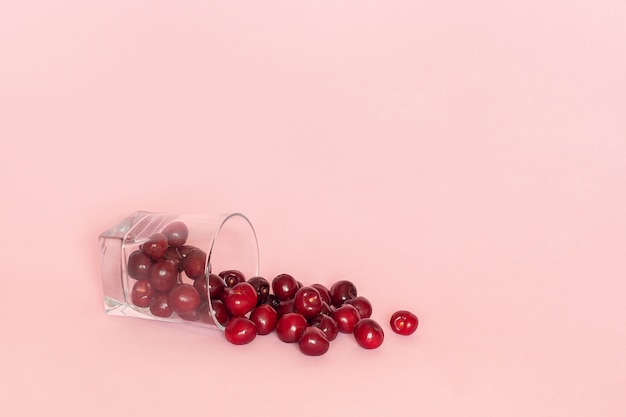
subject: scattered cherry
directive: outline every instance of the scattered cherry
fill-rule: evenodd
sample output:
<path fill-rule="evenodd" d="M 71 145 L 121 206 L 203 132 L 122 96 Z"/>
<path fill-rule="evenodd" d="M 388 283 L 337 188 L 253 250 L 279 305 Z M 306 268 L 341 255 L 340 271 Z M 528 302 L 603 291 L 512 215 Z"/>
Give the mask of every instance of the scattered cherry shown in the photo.
<path fill-rule="evenodd" d="M 292 299 L 298 289 L 298 283 L 293 276 L 284 273 L 277 276 L 273 279 L 271 284 L 273 292 L 278 299 L 282 301 L 286 301 Z"/>
<path fill-rule="evenodd" d="M 351 299 L 357 297 L 357 290 L 355 285 L 351 281 L 345 280 L 341 280 L 336 282 L 332 285 L 330 289 L 331 301 L 332 306 L 339 307 L 344 304 L 347 299 Z"/>
<path fill-rule="evenodd" d="M 353 333 L 358 344 L 365 349 L 374 349 L 379 347 L 383 343 L 384 337 L 384 332 L 380 325 L 372 319 L 368 318 L 363 318 L 354 327 Z"/>
<path fill-rule="evenodd" d="M 361 318 L 359 315 L 358 310 L 353 306 L 349 304 L 345 304 L 332 312 L 332 317 L 337 323 L 338 328 L 339 332 L 344 333 L 352 333 L 354 328 L 356 324 Z"/>
<path fill-rule="evenodd" d="M 322 299 L 318 290 L 311 287 L 304 287 L 304 286 L 298 289 L 294 297 L 294 308 L 295 312 L 302 314 L 305 318 L 310 319 L 320 314 L 322 307 Z"/>
<path fill-rule="evenodd" d="M 335 340 L 338 335 L 338 328 L 337 323 L 330 315 L 322 314 L 312 319 L 309 323 L 310 325 L 319 328 L 325 335 L 329 342 Z"/>
<path fill-rule="evenodd" d="M 255 276 L 247 280 L 248 283 L 252 285 L 255 289 L 257 293 L 258 298 L 257 305 L 265 304 L 270 294 L 270 283 L 263 277 L 259 276 Z"/>
<path fill-rule="evenodd" d="M 276 334 L 280 340 L 286 343 L 293 343 L 297 342 L 304 331 L 308 326 L 307 320 L 301 314 L 295 313 L 287 313 L 278 319 L 276 327 Z"/>
<path fill-rule="evenodd" d="M 390 325 L 393 331 L 398 334 L 403 335 L 410 335 L 414 333 L 418 327 L 419 321 L 417 316 L 409 311 L 405 310 L 399 310 L 392 314 L 390 321 Z"/>
<path fill-rule="evenodd" d="M 260 335 L 266 335 L 274 331 L 276 327 L 278 319 L 278 314 L 270 305 L 264 304 L 253 309 L 250 315 L 250 320 L 256 324 L 257 328 L 257 333 Z"/>
<path fill-rule="evenodd" d="M 237 270 L 227 270 L 219 273 L 219 276 L 224 280 L 225 286 L 231 288 L 240 283 L 245 282 L 245 277 L 243 273 Z"/>
<path fill-rule="evenodd" d="M 225 338 L 231 343 L 237 345 L 243 345 L 249 343 L 254 340 L 257 334 L 257 329 L 255 324 L 250 320 L 244 317 L 233 317 L 228 323 L 225 328 Z"/>
<path fill-rule="evenodd" d="M 234 316 L 243 316 L 251 311 L 256 306 L 258 297 L 255 288 L 250 284 L 246 282 L 241 282 L 232 287 L 228 292 L 224 301 L 225 304 L 230 313 Z"/>
<path fill-rule="evenodd" d="M 372 306 L 368 299 L 362 296 L 358 296 L 351 299 L 347 299 L 344 304 L 350 304 L 354 306 L 359 312 L 360 318 L 370 318 L 372 314 Z"/>
<path fill-rule="evenodd" d="M 329 305 L 331 305 L 332 304 L 330 291 L 327 287 L 323 285 L 318 283 L 313 284 L 309 286 L 312 287 L 318 290 L 323 301 Z"/>
<path fill-rule="evenodd" d="M 316 327 L 311 326 L 305 329 L 298 342 L 300 351 L 306 355 L 311 356 L 319 356 L 325 354 L 329 349 L 330 345 L 329 341 L 323 331 Z"/>

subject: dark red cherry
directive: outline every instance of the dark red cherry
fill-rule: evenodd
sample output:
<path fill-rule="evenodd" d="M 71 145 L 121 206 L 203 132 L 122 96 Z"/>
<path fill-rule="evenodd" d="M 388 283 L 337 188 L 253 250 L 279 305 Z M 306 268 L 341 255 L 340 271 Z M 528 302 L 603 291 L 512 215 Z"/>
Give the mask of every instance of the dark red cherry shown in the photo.
<path fill-rule="evenodd" d="M 344 333 L 352 333 L 355 325 L 361 319 L 359 315 L 358 310 L 353 306 L 348 304 L 344 304 L 332 312 L 332 318 L 336 321 L 338 328 L 339 332 Z"/>
<path fill-rule="evenodd" d="M 270 305 L 272 307 L 276 310 L 279 308 L 281 302 L 274 294 L 270 294 L 267 299 L 266 304 Z"/>
<path fill-rule="evenodd" d="M 208 279 L 209 287 L 209 294 L 212 299 L 219 299 L 221 298 L 225 288 L 225 285 L 222 279 L 218 275 L 214 274 L 210 274 Z"/>
<path fill-rule="evenodd" d="M 416 330 L 419 324 L 418 317 L 414 314 L 409 311 L 405 310 L 400 310 L 395 312 L 392 316 L 390 321 L 390 325 L 393 331 L 398 334 L 403 335 L 409 335 L 413 334 Z"/>
<path fill-rule="evenodd" d="M 355 339 L 360 346 L 366 349 L 374 349 L 379 347 L 383 343 L 384 337 L 384 332 L 380 325 L 375 321 L 369 318 L 365 318 L 360 320 L 354 327 L 353 332 Z"/>
<path fill-rule="evenodd" d="M 367 318 L 371 317 L 372 313 L 372 306 L 368 299 L 362 296 L 358 296 L 351 299 L 347 299 L 344 304 L 350 304 L 354 306 L 359 312 L 360 318 Z"/>
<path fill-rule="evenodd" d="M 177 284 L 179 271 L 178 268 L 178 264 L 173 260 L 166 258 L 155 263 L 151 270 L 151 276 L 150 280 L 154 289 L 160 292 L 168 292 Z"/>
<path fill-rule="evenodd" d="M 240 271 L 236 270 L 227 270 L 219 273 L 219 276 L 224 280 L 225 286 L 231 288 L 235 286 L 236 284 L 240 283 L 245 282 L 245 278 L 244 274 Z"/>
<path fill-rule="evenodd" d="M 322 299 L 318 290 L 311 287 L 303 287 L 298 289 L 294 297 L 294 311 L 301 314 L 308 319 L 312 318 L 320 314 L 322 307 Z"/>
<path fill-rule="evenodd" d="M 196 248 L 187 253 L 183 258 L 182 264 L 184 272 L 190 279 L 194 280 L 201 277 L 205 275 L 206 263 L 206 253 L 200 249 Z"/>
<path fill-rule="evenodd" d="M 191 251 L 198 249 L 200 249 L 195 246 L 191 245 L 183 245 L 183 246 L 176 248 L 180 254 L 183 258 L 187 256 Z"/>
<path fill-rule="evenodd" d="M 194 280 L 192 285 L 196 288 L 200 297 L 203 302 L 207 301 L 209 292 L 209 288 L 208 288 L 206 275 L 204 275 Z"/>
<path fill-rule="evenodd" d="M 132 278 L 139 280 L 146 280 L 150 278 L 150 273 L 153 262 L 151 258 L 146 254 L 140 250 L 136 250 L 129 256 L 127 266 L 128 275 Z"/>
<path fill-rule="evenodd" d="M 345 280 L 341 280 L 336 282 L 331 286 L 330 290 L 331 300 L 331 304 L 335 307 L 339 307 L 348 299 L 355 298 L 357 295 L 357 290 L 355 285 L 351 281 Z"/>
<path fill-rule="evenodd" d="M 199 307 L 201 303 L 200 297 L 196 289 L 191 284 L 177 284 L 169 293 L 169 303 L 173 310 L 178 314 L 186 314 L 191 313 Z"/>
<path fill-rule="evenodd" d="M 317 316 L 308 322 L 310 325 L 318 328 L 323 331 L 329 341 L 333 341 L 338 335 L 338 329 L 336 321 L 331 317 L 322 313 L 321 315 Z"/>
<path fill-rule="evenodd" d="M 292 275 L 286 274 L 280 274 L 273 279 L 271 284 L 273 292 L 279 300 L 284 301 L 288 300 L 293 299 L 298 288 L 298 283 Z"/>
<path fill-rule="evenodd" d="M 276 310 L 279 317 L 289 313 L 294 313 L 295 311 L 294 304 L 294 300 L 292 299 L 290 300 L 284 301 L 280 301 L 275 309 Z"/>
<path fill-rule="evenodd" d="M 211 304 L 215 317 L 220 324 L 224 326 L 228 323 L 230 316 L 228 310 L 223 302 L 219 300 L 211 300 Z"/>
<path fill-rule="evenodd" d="M 178 221 L 174 221 L 165 227 L 161 232 L 166 236 L 169 246 L 176 247 L 180 247 L 185 244 L 189 234 L 189 230 L 185 223 Z"/>
<path fill-rule="evenodd" d="M 317 283 L 310 285 L 312 287 L 318 290 L 323 301 L 327 303 L 330 306 L 332 303 L 331 299 L 330 290 L 325 286 L 321 284 Z"/>
<path fill-rule="evenodd" d="M 323 301 L 320 313 L 321 314 L 331 315 L 332 313 L 332 309 L 327 303 Z"/>
<path fill-rule="evenodd" d="M 162 233 L 157 233 L 150 236 L 148 240 L 141 245 L 141 250 L 147 255 L 153 259 L 158 260 L 164 257 L 167 251 L 168 246 L 167 239 Z"/>
<path fill-rule="evenodd" d="M 154 316 L 161 317 L 169 317 L 173 314 L 173 309 L 169 305 L 168 294 L 161 293 L 157 293 L 152 299 L 149 306 L 151 312 Z"/>
<path fill-rule="evenodd" d="M 243 345 L 249 343 L 254 340 L 257 334 L 256 324 L 244 317 L 234 317 L 227 324 L 224 331 L 226 339 L 231 343 L 237 345 Z"/>
<path fill-rule="evenodd" d="M 257 293 L 253 286 L 246 282 L 241 282 L 232 287 L 228 292 L 224 301 L 225 304 L 230 313 L 234 316 L 243 316 L 252 310 L 257 305 Z"/>
<path fill-rule="evenodd" d="M 296 343 L 304 331 L 308 326 L 306 319 L 301 314 L 295 313 L 287 313 L 278 319 L 276 327 L 276 334 L 280 340 L 286 343 Z"/>
<path fill-rule="evenodd" d="M 151 300 L 155 293 L 149 280 L 143 280 L 139 281 L 136 281 L 131 290 L 131 301 L 135 306 L 144 308 L 149 306 Z"/>
<path fill-rule="evenodd" d="M 256 276 L 247 280 L 248 283 L 252 285 L 255 289 L 257 293 L 258 298 L 257 305 L 265 304 L 270 294 L 270 284 L 264 277 Z"/>
<path fill-rule="evenodd" d="M 330 344 L 324 333 L 318 327 L 308 327 L 302 334 L 299 340 L 299 348 L 302 353 L 309 356 L 319 356 L 325 354 L 329 349 Z"/>
<path fill-rule="evenodd" d="M 179 248 L 173 247 L 169 247 L 166 252 L 165 257 L 166 259 L 170 259 L 178 263 L 179 271 L 183 272 L 182 271 L 183 269 L 182 262 L 183 258 L 178 249 Z"/>
<path fill-rule="evenodd" d="M 257 328 L 257 333 L 260 335 L 266 335 L 274 331 L 276 327 L 278 319 L 278 314 L 270 305 L 264 304 L 253 309 L 250 315 L 250 320 L 256 324 Z"/>

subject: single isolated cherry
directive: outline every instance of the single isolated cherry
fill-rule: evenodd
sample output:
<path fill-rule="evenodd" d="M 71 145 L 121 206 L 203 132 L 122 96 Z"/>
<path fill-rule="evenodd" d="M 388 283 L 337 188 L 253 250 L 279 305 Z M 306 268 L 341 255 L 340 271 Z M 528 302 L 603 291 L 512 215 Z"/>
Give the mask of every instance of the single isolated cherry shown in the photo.
<path fill-rule="evenodd" d="M 336 321 L 338 328 L 339 332 L 344 333 L 352 333 L 354 328 L 356 324 L 361 318 L 359 315 L 358 310 L 353 306 L 349 304 L 345 304 L 340 307 L 336 309 L 332 313 L 332 318 Z"/>
<path fill-rule="evenodd" d="M 357 289 L 355 285 L 350 281 L 346 280 L 341 280 L 336 282 L 332 285 L 330 289 L 331 299 L 331 304 L 335 307 L 339 307 L 344 304 L 346 300 L 354 298 L 357 296 Z"/>
<path fill-rule="evenodd" d="M 225 338 L 231 343 L 237 345 L 243 345 L 249 343 L 254 340 L 257 334 L 256 324 L 244 317 L 233 317 L 228 323 L 225 328 Z"/>
<path fill-rule="evenodd" d="M 169 293 L 169 304 L 177 314 L 188 314 L 193 312 L 201 305 L 201 299 L 196 289 L 190 284 L 183 283 L 175 286 Z"/>
<path fill-rule="evenodd" d="M 311 287 L 303 287 L 298 289 L 294 297 L 294 311 L 301 314 L 308 319 L 313 318 L 321 313 L 323 301 L 318 290 Z"/>
<path fill-rule="evenodd" d="M 128 259 L 127 266 L 128 275 L 132 278 L 139 280 L 146 280 L 150 278 L 150 273 L 152 266 L 153 262 L 151 258 L 146 254 L 140 250 L 136 250 L 130 255 Z"/>
<path fill-rule="evenodd" d="M 273 279 L 271 284 L 273 292 L 278 299 L 282 301 L 286 301 L 292 299 L 298 289 L 298 283 L 294 277 L 288 274 L 280 274 Z"/>
<path fill-rule="evenodd" d="M 383 343 L 384 337 L 384 332 L 380 325 L 375 320 L 368 318 L 360 320 L 354 327 L 353 334 L 358 344 L 365 349 L 374 349 L 379 347 Z"/>
<path fill-rule="evenodd" d="M 255 288 L 250 284 L 246 282 L 240 282 L 231 288 L 227 293 L 224 302 L 227 308 L 233 316 L 243 316 L 252 310 L 257 304 L 257 294 Z"/>
<path fill-rule="evenodd" d="M 419 322 L 417 316 L 411 312 L 407 310 L 399 310 L 392 314 L 390 321 L 390 325 L 393 331 L 398 334 L 403 335 L 409 335 L 413 334 L 416 330 L 418 326 Z"/>
<path fill-rule="evenodd" d="M 260 335 L 266 335 L 272 332 L 276 329 L 278 318 L 278 314 L 271 306 L 266 304 L 263 304 L 253 309 L 250 315 L 250 320 L 256 324 L 257 328 L 257 333 Z"/>
<path fill-rule="evenodd" d="M 295 313 L 287 313 L 278 319 L 276 330 L 277 335 L 280 340 L 286 343 L 293 343 L 298 342 L 300 337 L 308 326 L 307 320 L 301 314 Z"/>
<path fill-rule="evenodd" d="M 169 246 L 176 247 L 180 247 L 185 244 L 189 234 L 189 230 L 185 223 L 181 221 L 174 221 L 168 225 L 162 230 L 162 234 L 166 236 Z"/>
<path fill-rule="evenodd" d="M 323 331 L 316 327 L 310 326 L 302 334 L 298 342 L 300 351 L 306 355 L 311 356 L 320 356 L 326 353 L 329 349 L 330 343 Z"/>

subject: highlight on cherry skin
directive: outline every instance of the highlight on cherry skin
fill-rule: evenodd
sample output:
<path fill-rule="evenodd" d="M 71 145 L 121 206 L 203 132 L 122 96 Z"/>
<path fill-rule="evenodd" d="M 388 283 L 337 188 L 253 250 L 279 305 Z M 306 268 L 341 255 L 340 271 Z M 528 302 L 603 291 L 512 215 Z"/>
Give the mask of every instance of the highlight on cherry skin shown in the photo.
<path fill-rule="evenodd" d="M 329 351 L 331 342 L 344 334 L 351 334 L 357 344 L 364 349 L 378 349 L 384 342 L 384 330 L 373 317 L 373 307 L 369 299 L 358 293 L 356 283 L 341 278 L 329 286 L 319 283 L 307 284 L 286 273 L 281 273 L 270 279 L 260 276 L 247 277 L 238 269 L 229 269 L 214 273 L 207 269 L 207 255 L 205 251 L 186 242 L 194 233 L 183 222 L 174 221 L 150 237 L 128 256 L 127 263 L 131 303 L 145 313 L 160 318 L 178 317 L 183 321 L 213 324 L 215 319 L 224 330 L 225 340 L 236 345 L 246 345 L 260 336 L 274 335 L 287 344 L 295 344 L 300 352 L 308 356 L 321 356 Z M 407 336 L 413 334 L 418 326 L 418 316 L 407 310 L 397 310 L 388 321 L 393 332 Z"/>

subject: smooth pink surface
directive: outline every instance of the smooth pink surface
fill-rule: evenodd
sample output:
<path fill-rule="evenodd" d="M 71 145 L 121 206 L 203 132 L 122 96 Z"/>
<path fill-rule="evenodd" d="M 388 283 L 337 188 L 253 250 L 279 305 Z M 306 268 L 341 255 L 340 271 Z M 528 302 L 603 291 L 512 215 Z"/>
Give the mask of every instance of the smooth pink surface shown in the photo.
<path fill-rule="evenodd" d="M 0 151 L 2 287 L 0 346 L 0 416 L 199 416 L 319 416 L 626 416 L 626 2 L 622 1 L 308 1 L 257 2 L 161 1 L 8 1 L 0 3 Z M 221 333 L 103 314 L 97 241 L 99 233 L 135 210 L 180 212 L 244 212 L 255 224 L 261 246 L 261 273 L 269 278 L 286 271 L 305 283 L 352 279 L 374 305 L 374 315 L 387 333 L 379 350 L 364 351 L 348 336 L 341 334 L 324 357 L 308 358 L 271 335 L 244 346 L 228 345 Z M 395 309 L 412 309 L 420 318 L 419 330 L 411 338 L 393 334 L 387 321 Z"/>

